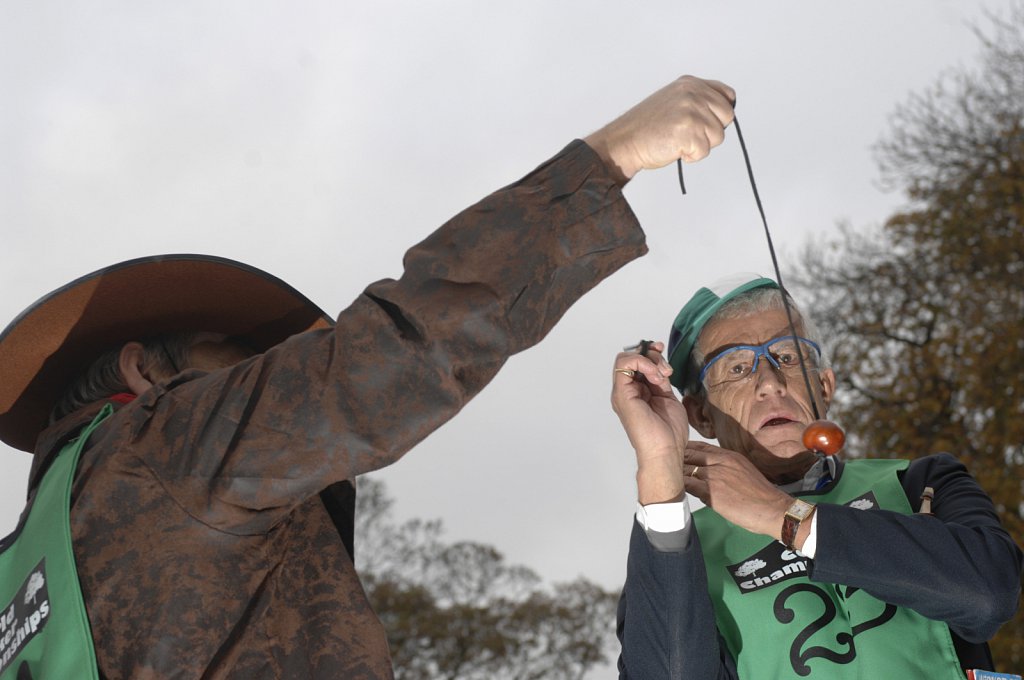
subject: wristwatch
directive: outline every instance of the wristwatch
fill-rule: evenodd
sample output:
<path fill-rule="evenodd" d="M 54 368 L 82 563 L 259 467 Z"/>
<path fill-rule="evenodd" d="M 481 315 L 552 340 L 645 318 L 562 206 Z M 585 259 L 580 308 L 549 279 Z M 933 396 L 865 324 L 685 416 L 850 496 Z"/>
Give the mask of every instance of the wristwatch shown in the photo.
<path fill-rule="evenodd" d="M 785 546 L 791 550 L 796 550 L 795 542 L 798 530 L 802 522 L 810 518 L 817 507 L 813 504 L 796 498 L 785 514 L 781 534 L 781 541 Z"/>

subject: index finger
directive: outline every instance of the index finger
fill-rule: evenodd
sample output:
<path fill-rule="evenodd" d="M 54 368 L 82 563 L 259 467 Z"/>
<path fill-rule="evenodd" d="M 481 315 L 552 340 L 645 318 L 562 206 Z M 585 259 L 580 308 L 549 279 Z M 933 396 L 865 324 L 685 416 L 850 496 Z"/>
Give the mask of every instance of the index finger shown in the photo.
<path fill-rule="evenodd" d="M 705 84 L 721 96 L 721 98 L 714 97 L 708 99 L 708 105 L 712 112 L 719 120 L 722 124 L 726 128 L 732 121 L 735 114 L 734 109 L 737 101 L 735 90 L 721 81 L 711 80 L 705 80 Z"/>
<path fill-rule="evenodd" d="M 629 386 L 634 383 L 641 384 L 645 382 L 649 385 L 658 385 L 660 391 L 664 391 L 668 385 L 668 377 L 672 372 L 672 368 L 663 360 L 656 362 L 650 358 L 634 352 L 623 352 L 618 354 L 614 363 L 613 371 L 617 378 L 613 384 L 613 389 L 618 390 Z"/>
<path fill-rule="evenodd" d="M 733 107 L 735 106 L 737 99 L 735 91 L 732 87 L 718 80 L 703 80 L 710 87 L 716 90 L 726 98 Z"/>
<path fill-rule="evenodd" d="M 689 440 L 684 450 L 684 461 L 688 464 L 705 466 L 716 463 L 720 453 L 725 450 L 720 447 L 705 442 Z"/>

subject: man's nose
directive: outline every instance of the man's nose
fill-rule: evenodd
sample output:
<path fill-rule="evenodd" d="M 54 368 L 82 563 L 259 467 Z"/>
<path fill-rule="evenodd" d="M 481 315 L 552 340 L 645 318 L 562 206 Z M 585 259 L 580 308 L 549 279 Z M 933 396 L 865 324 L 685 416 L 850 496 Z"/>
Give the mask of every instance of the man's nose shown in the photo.
<path fill-rule="evenodd" d="M 780 368 L 769 357 L 765 356 L 758 363 L 757 369 L 753 375 L 756 382 L 757 396 L 762 397 L 773 395 L 785 395 L 787 391 L 787 386 L 785 377 Z"/>

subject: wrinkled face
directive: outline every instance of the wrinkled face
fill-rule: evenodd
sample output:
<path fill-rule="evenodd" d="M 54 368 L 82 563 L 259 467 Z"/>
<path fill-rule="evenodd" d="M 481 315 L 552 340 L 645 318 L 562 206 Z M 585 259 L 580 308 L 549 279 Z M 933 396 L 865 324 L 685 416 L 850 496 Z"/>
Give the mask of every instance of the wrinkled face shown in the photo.
<path fill-rule="evenodd" d="M 687 406 L 691 422 L 703 436 L 717 439 L 721 447 L 745 454 L 765 476 L 779 483 L 799 478 L 816 457 L 802 445 L 803 430 L 816 418 L 800 371 L 782 371 L 772 366 L 770 361 L 761 360 L 756 371 L 743 380 L 716 385 L 705 391 L 703 399 L 687 397 Z M 699 343 L 707 362 L 724 350 L 741 344 L 756 345 L 790 333 L 785 311 L 780 309 L 754 313 L 740 318 L 712 321 L 701 333 Z M 835 377 L 830 369 L 810 371 L 811 388 L 818 403 L 819 413 L 823 418 L 834 391 Z M 798 336 L 804 334 L 802 321 L 794 310 L 794 319 Z"/>

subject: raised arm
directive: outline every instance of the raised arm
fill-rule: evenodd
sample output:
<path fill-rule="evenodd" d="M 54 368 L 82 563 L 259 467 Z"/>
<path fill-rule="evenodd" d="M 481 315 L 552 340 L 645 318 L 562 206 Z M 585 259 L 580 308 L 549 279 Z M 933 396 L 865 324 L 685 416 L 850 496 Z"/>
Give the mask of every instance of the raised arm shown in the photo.
<path fill-rule="evenodd" d="M 174 438 L 173 455 L 147 462 L 184 503 L 204 513 L 208 521 L 246 531 L 263 529 L 298 503 L 330 484 L 392 463 L 457 412 L 490 381 L 509 356 L 539 342 L 578 298 L 621 266 L 646 252 L 645 237 L 621 192 L 623 162 L 629 173 L 666 163 L 685 153 L 693 158 L 722 127 L 728 102 L 717 85 L 687 77 L 660 91 L 589 138 L 596 148 L 578 140 L 521 180 L 494 193 L 459 214 L 406 253 L 402 278 L 374 283 L 338 316 L 336 328 L 294 336 L 259 357 L 190 381 L 151 390 L 136 425 L 141 434 Z M 204 477 L 217 479 L 213 484 L 193 484 Z M 188 497 L 209 488 L 210 497 Z"/>

